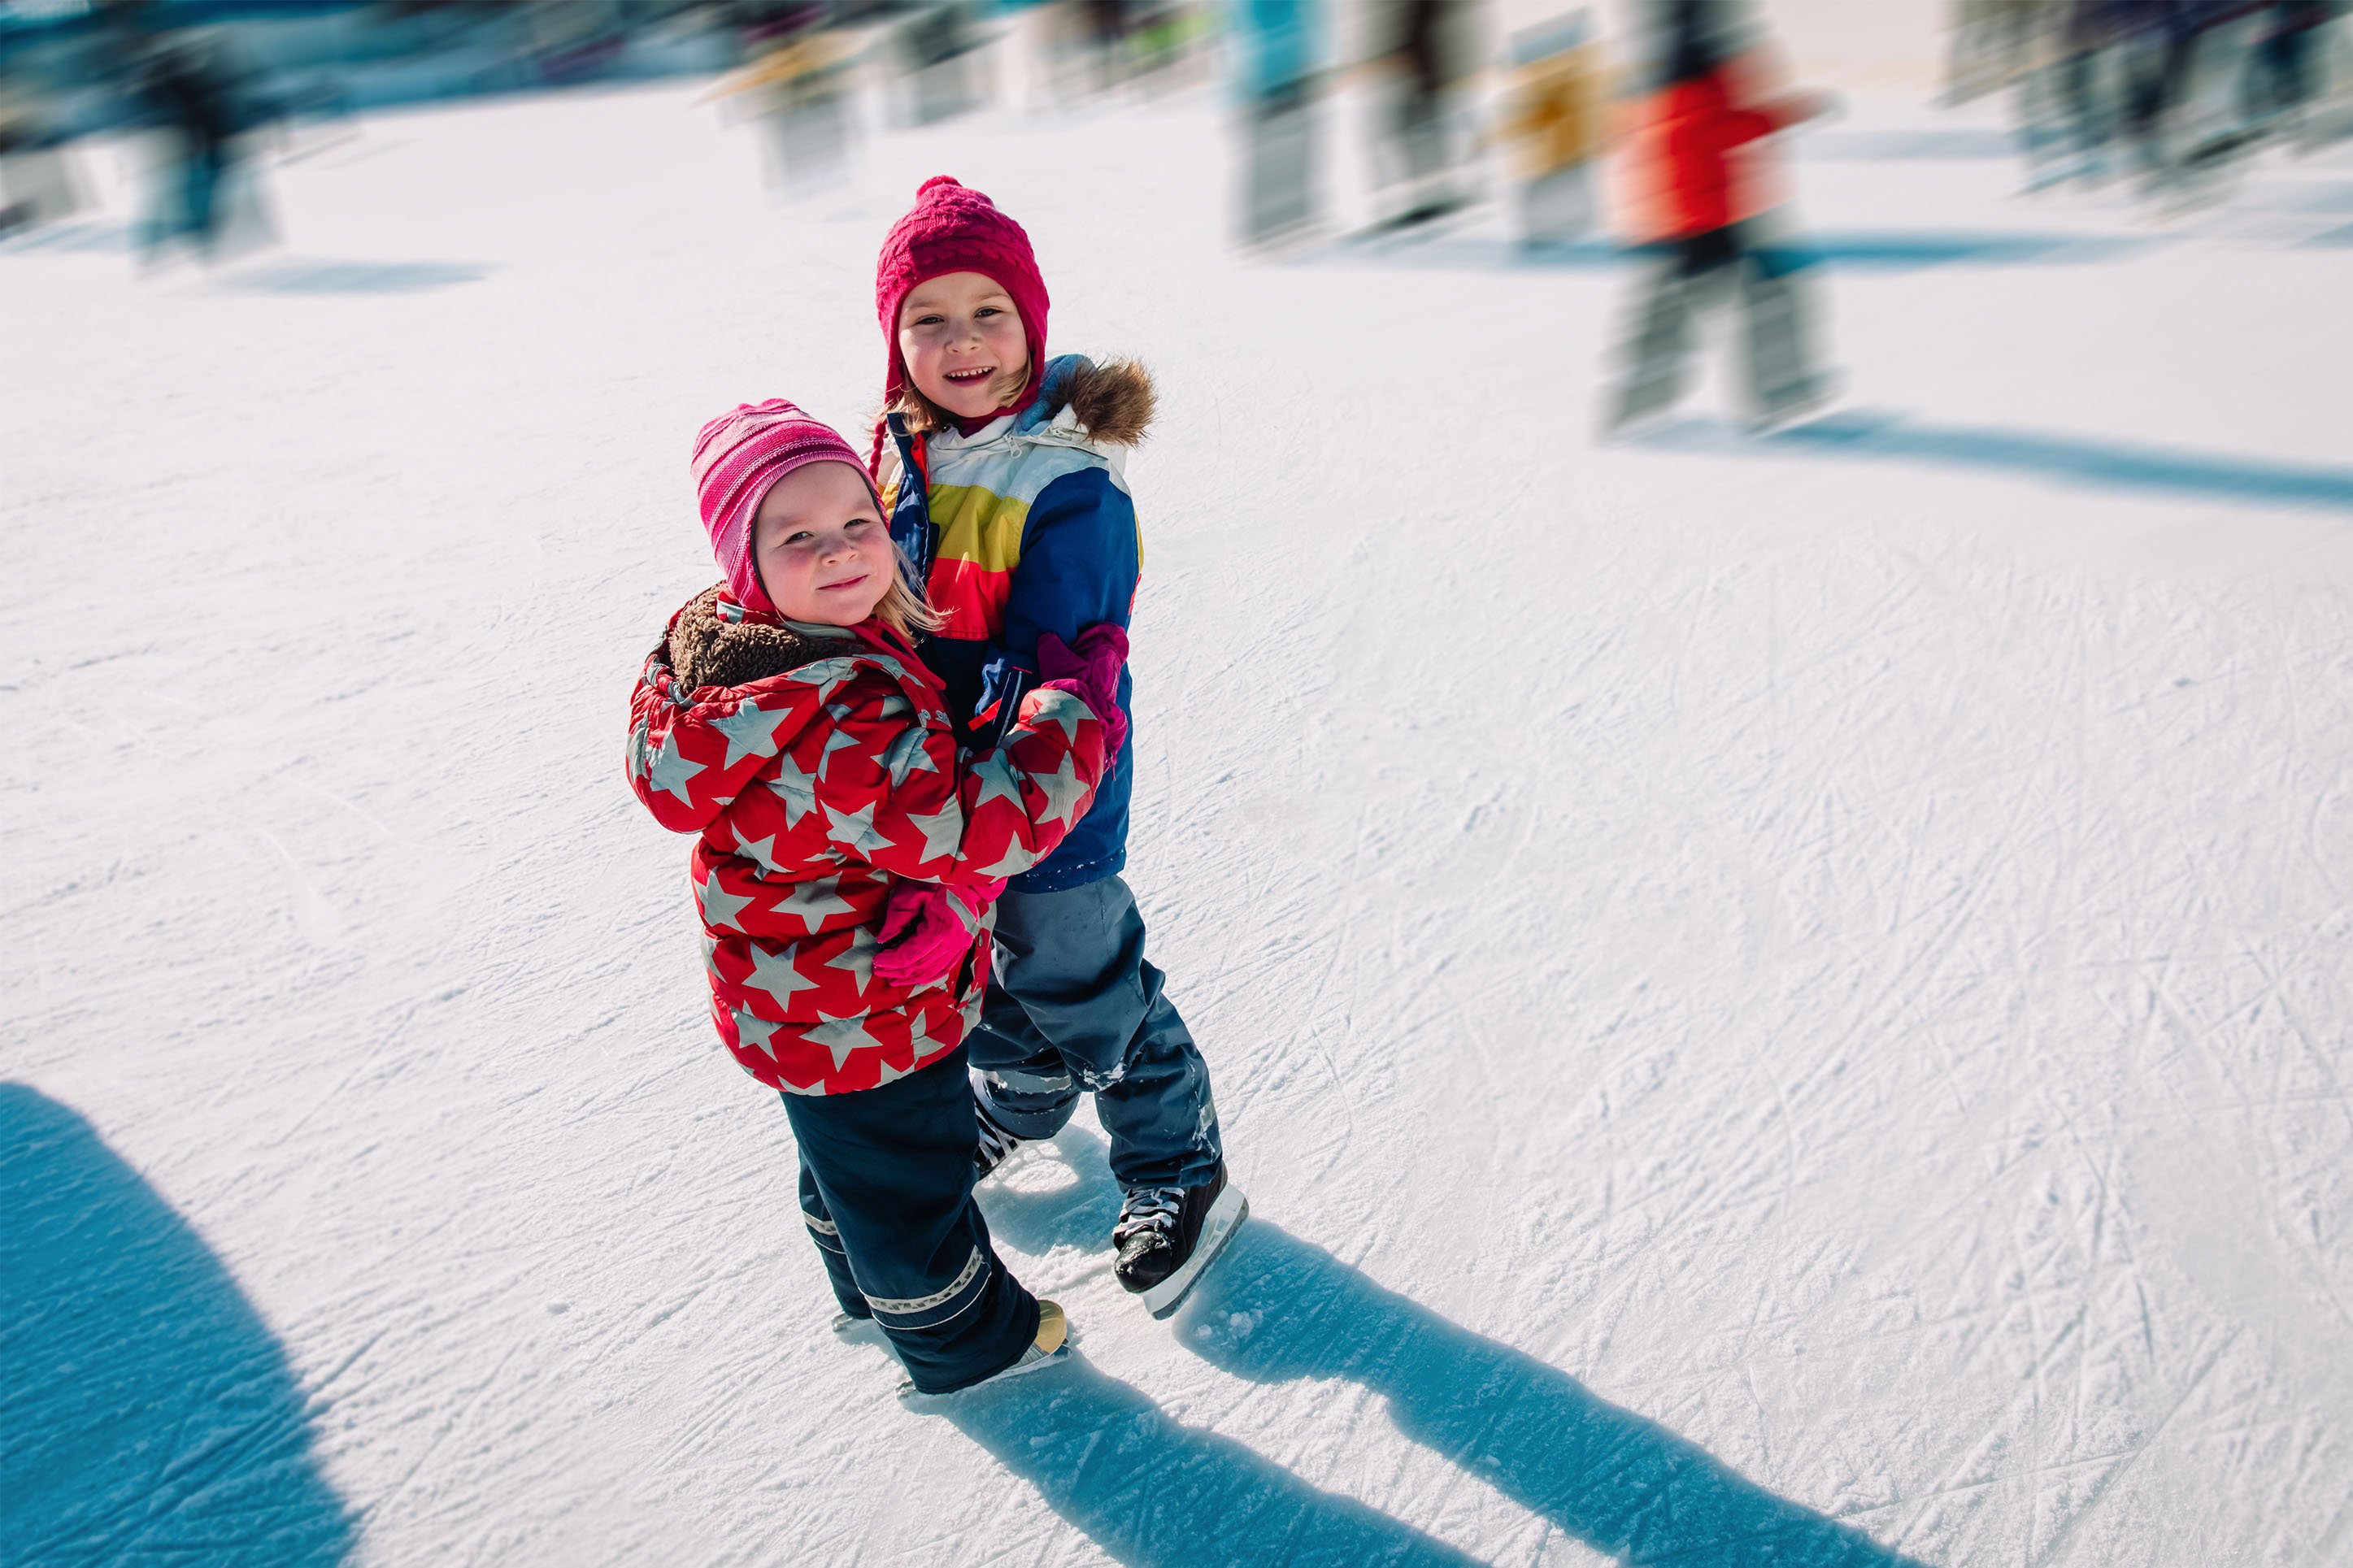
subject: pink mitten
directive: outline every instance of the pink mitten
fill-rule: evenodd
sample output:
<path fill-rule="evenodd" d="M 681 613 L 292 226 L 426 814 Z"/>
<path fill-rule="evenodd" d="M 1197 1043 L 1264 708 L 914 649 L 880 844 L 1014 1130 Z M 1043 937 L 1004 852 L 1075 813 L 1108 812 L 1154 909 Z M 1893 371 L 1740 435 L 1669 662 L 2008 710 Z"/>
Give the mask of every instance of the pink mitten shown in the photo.
<path fill-rule="evenodd" d="M 904 989 L 926 988 L 948 979 L 974 945 L 977 919 L 1004 888 L 1001 880 L 976 887 L 955 887 L 903 879 L 894 881 L 886 898 L 884 919 L 877 937 L 881 946 L 871 965 L 875 977 Z"/>
<path fill-rule="evenodd" d="M 1042 685 L 1068 690 L 1080 697 L 1103 724 L 1105 760 L 1115 759 L 1123 747 L 1129 724 L 1117 701 L 1118 679 L 1129 654 L 1129 640 L 1124 628 L 1103 622 L 1082 629 L 1073 648 L 1052 633 L 1042 634 L 1038 642 L 1037 660 Z"/>

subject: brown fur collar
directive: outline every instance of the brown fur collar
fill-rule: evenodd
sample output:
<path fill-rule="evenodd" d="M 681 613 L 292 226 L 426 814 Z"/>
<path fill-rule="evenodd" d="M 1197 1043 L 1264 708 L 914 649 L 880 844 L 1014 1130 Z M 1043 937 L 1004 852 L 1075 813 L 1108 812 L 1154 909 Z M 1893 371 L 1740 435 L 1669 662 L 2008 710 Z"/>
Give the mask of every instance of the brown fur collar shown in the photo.
<path fill-rule="evenodd" d="M 1111 360 L 1099 364 L 1083 363 L 1071 376 L 1066 404 L 1093 441 L 1133 447 L 1144 438 L 1156 408 L 1156 392 L 1150 375 L 1139 363 L 1130 360 Z"/>
<path fill-rule="evenodd" d="M 730 622 L 721 618 L 716 606 L 724 584 L 718 584 L 701 593 L 681 610 L 669 630 L 665 648 L 680 691 L 690 692 L 705 686 L 734 688 L 786 672 L 816 660 L 863 651 L 861 643 L 807 637 L 786 626 L 758 622 Z"/>

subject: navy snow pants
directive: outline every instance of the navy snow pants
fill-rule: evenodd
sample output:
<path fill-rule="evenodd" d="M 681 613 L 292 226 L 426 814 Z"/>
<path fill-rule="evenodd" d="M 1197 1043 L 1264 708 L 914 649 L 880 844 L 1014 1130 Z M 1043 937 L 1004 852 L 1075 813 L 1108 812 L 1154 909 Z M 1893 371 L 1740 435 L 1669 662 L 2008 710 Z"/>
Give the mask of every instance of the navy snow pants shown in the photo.
<path fill-rule="evenodd" d="M 1210 1182 L 1222 1156 L 1207 1066 L 1177 1011 L 1163 993 L 1164 974 L 1143 957 L 1145 930 L 1130 889 L 1115 875 L 1068 889 L 1037 893 L 1005 892 L 997 905 L 995 963 L 980 1025 L 967 1038 L 975 1088 L 1002 1127 L 1023 1138 L 1050 1138 L 1070 1121 L 1082 1091 L 1094 1094 L 1097 1115 L 1110 1139 L 1110 1168 L 1122 1185 L 1194 1186 Z"/>
<path fill-rule="evenodd" d="M 919 1390 L 940 1394 L 979 1381 L 1010 1365 L 1036 1338 L 1039 1302 L 997 1259 L 972 1192 L 977 1127 L 963 1048 L 905 1078 L 871 1089 L 834 1095 L 782 1097 L 799 1147 L 802 1213 L 843 1311 L 877 1321 Z"/>

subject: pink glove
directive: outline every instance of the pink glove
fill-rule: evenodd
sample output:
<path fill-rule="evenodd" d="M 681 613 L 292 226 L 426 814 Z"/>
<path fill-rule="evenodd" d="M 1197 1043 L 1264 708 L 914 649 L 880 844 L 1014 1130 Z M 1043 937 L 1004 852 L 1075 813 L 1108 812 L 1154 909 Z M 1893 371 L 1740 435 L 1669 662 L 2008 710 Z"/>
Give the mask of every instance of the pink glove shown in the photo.
<path fill-rule="evenodd" d="M 875 977 L 903 989 L 922 989 L 947 981 L 974 945 L 978 919 L 1005 888 L 1001 879 L 975 887 L 950 887 L 900 879 L 894 880 L 886 897 L 884 919 L 877 937 L 881 946 L 871 967 Z"/>
<path fill-rule="evenodd" d="M 1106 763 L 1117 758 L 1125 740 L 1129 721 L 1117 702 L 1118 678 L 1129 654 L 1129 641 L 1124 629 L 1106 622 L 1083 628 L 1073 648 L 1051 632 L 1039 636 L 1036 656 L 1042 686 L 1069 690 L 1085 702 L 1103 725 Z"/>

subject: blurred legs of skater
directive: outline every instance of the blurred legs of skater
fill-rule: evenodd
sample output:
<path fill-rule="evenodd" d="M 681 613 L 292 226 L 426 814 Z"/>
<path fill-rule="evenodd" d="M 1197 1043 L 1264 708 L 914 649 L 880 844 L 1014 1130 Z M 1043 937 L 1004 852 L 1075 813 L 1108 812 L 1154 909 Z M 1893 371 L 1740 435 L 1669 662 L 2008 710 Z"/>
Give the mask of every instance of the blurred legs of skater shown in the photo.
<path fill-rule="evenodd" d="M 1607 433 L 1615 435 L 1672 408 L 1684 389 L 1696 318 L 1725 291 L 1736 289 L 1745 316 L 1746 390 L 1752 424 L 1764 427 L 1786 422 L 1821 402 L 1827 387 L 1809 362 L 1804 303 L 1799 284 L 1800 258 L 1783 248 L 1760 241 L 1754 223 L 1731 225 L 1652 247 L 1659 254 L 1627 348 L 1628 372 L 1619 390 Z"/>

